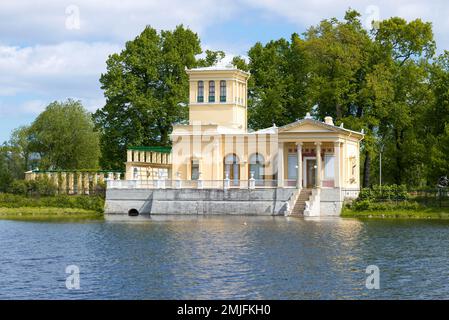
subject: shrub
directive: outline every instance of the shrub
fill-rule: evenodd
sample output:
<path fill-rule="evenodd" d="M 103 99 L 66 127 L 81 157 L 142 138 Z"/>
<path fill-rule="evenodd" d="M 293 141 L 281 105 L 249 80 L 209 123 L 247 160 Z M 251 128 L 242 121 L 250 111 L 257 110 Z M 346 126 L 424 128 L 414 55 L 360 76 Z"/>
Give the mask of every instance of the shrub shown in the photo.
<path fill-rule="evenodd" d="M 89 210 L 93 210 L 99 212 L 103 212 L 104 204 L 104 198 L 100 196 L 74 195 L 66 195 L 44 196 L 38 198 L 34 197 L 27 197 L 22 195 L 10 194 L 0 194 L 0 207 L 12 208 L 29 207 L 47 207 L 70 208 L 75 208 Z"/>
<path fill-rule="evenodd" d="M 371 188 L 364 188 L 360 191 L 358 199 L 359 200 L 379 201 L 384 200 L 395 200 L 399 201 L 408 200 L 410 197 L 408 193 L 405 185 L 398 185 L 394 184 L 392 185 L 385 185 L 381 187 L 378 185 L 376 185 Z"/>
<path fill-rule="evenodd" d="M 27 194 L 29 189 L 29 185 L 28 181 L 24 180 L 14 180 L 11 184 L 9 188 L 9 192 L 13 194 L 21 195 L 25 195 Z"/>
<path fill-rule="evenodd" d="M 368 200 L 362 200 L 352 203 L 351 209 L 358 211 L 383 211 L 406 210 L 418 210 L 423 208 L 419 203 L 415 202 L 405 201 L 399 202 L 391 201 L 379 202 L 375 202 Z"/>
<path fill-rule="evenodd" d="M 57 187 L 48 177 L 44 175 L 45 176 L 40 176 L 38 177 L 34 180 L 29 181 L 30 185 L 30 188 L 32 193 L 40 196 L 43 195 L 55 195 L 57 191 Z"/>

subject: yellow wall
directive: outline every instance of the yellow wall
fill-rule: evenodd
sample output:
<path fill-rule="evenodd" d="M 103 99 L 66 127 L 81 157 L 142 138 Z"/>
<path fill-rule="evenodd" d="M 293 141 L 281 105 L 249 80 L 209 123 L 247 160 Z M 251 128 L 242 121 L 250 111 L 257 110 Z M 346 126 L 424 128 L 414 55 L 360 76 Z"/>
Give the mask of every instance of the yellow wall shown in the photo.
<path fill-rule="evenodd" d="M 236 130 L 246 132 L 247 128 L 247 81 L 250 74 L 234 68 L 225 68 L 214 70 L 206 69 L 196 69 L 188 70 L 190 84 L 189 97 L 189 118 L 190 124 L 196 123 L 209 124 L 213 123 Z M 220 81 L 226 81 L 226 102 L 220 102 Z M 209 102 L 209 82 L 214 80 L 215 86 L 215 102 Z M 204 85 L 203 102 L 198 102 L 198 81 L 203 81 Z"/>

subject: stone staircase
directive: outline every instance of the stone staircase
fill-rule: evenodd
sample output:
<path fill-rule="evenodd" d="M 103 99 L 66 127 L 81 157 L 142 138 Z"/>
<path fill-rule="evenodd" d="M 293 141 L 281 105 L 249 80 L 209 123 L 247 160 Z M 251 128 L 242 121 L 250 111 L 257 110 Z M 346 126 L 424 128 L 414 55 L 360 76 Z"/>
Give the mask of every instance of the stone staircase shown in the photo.
<path fill-rule="evenodd" d="M 312 194 L 312 190 L 310 189 L 302 189 L 300 192 L 293 208 L 290 215 L 293 216 L 304 216 L 304 211 L 306 207 L 306 201 L 309 201 L 309 199 Z"/>

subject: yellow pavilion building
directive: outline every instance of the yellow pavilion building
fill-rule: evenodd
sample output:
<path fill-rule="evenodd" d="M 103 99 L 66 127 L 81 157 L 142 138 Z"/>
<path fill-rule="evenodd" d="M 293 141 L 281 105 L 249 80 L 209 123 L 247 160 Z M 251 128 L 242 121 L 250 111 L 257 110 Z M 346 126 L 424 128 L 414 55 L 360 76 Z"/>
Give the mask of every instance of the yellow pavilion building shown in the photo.
<path fill-rule="evenodd" d="M 172 148 L 150 147 L 129 148 L 126 166 L 126 179 L 137 188 L 181 188 L 226 189 L 291 188 L 299 190 L 296 196 L 311 202 L 316 201 L 323 203 L 314 210 L 339 212 L 339 208 L 331 208 L 337 201 L 340 208 L 344 197 L 356 197 L 360 186 L 360 144 L 364 134 L 344 128 L 343 124 L 335 126 L 331 117 L 325 117 L 324 121 L 316 120 L 308 114 L 302 119 L 281 127 L 273 126 L 265 129 L 254 131 L 248 129 L 247 90 L 247 82 L 250 74 L 233 67 L 209 67 L 186 70 L 189 76 L 189 124 L 174 124 L 171 136 Z M 298 211 L 304 213 L 307 205 L 299 205 Z M 328 199 L 329 205 L 323 205 Z"/>

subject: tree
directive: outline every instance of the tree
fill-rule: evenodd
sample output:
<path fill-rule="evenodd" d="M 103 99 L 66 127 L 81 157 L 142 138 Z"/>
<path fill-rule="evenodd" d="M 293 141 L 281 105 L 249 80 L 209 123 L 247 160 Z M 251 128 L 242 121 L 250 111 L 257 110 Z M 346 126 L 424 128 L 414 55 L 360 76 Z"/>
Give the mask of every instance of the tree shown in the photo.
<path fill-rule="evenodd" d="M 102 152 L 101 163 L 104 168 L 118 168 L 123 167 L 127 146 L 140 145 L 157 145 L 166 146 L 170 145 L 169 136 L 173 124 L 186 121 L 188 112 L 186 106 L 188 102 L 188 78 L 185 69 L 194 67 L 211 65 L 224 57 L 224 52 L 207 51 L 205 58 L 197 60 L 196 56 L 201 53 L 200 41 L 198 35 L 180 25 L 172 31 L 163 31 L 159 33 L 149 26 L 144 29 L 142 33 L 133 40 L 126 43 L 125 48 L 122 52 L 110 55 L 107 61 L 107 72 L 101 75 L 100 81 L 106 98 L 106 105 L 95 113 L 94 117 L 96 125 L 101 133 L 101 148 Z"/>
<path fill-rule="evenodd" d="M 381 47 L 386 58 L 388 69 L 393 78 L 389 83 L 393 93 L 386 116 L 381 119 L 379 130 L 385 139 L 386 153 L 385 170 L 386 176 L 392 177 L 392 182 L 399 184 L 406 183 L 410 185 L 414 185 L 426 183 L 426 178 L 422 169 L 426 152 L 425 141 L 426 131 L 424 130 L 425 115 L 433 103 L 434 96 L 429 85 L 429 76 L 430 59 L 434 56 L 435 44 L 430 23 L 425 23 L 418 19 L 408 22 L 401 18 L 395 17 L 381 22 L 378 29 L 374 31 L 375 40 Z"/>
<path fill-rule="evenodd" d="M 240 57 L 233 58 L 233 64 L 240 69 L 251 72 L 251 76 L 248 83 L 248 104 L 249 126 L 253 129 L 265 128 L 274 125 L 284 125 L 294 121 L 299 118 L 304 116 L 309 109 L 306 102 L 305 92 L 306 76 L 307 78 L 306 64 L 302 42 L 298 35 L 293 34 L 290 42 L 284 39 L 269 42 L 265 45 L 258 42 L 248 51 L 249 63 Z"/>
<path fill-rule="evenodd" d="M 30 168 L 30 157 L 28 145 L 28 126 L 23 126 L 13 130 L 9 141 L 0 146 L 0 191 L 8 191 L 14 179 L 24 179 L 24 172 Z"/>
<path fill-rule="evenodd" d="M 94 127 L 91 114 L 84 109 L 80 101 L 76 101 L 69 99 L 64 102 L 53 102 L 46 107 L 45 111 L 40 114 L 32 124 L 28 131 L 29 138 L 29 151 L 39 154 L 40 159 L 40 169 L 93 169 L 98 168 L 99 151 L 99 136 Z"/>

